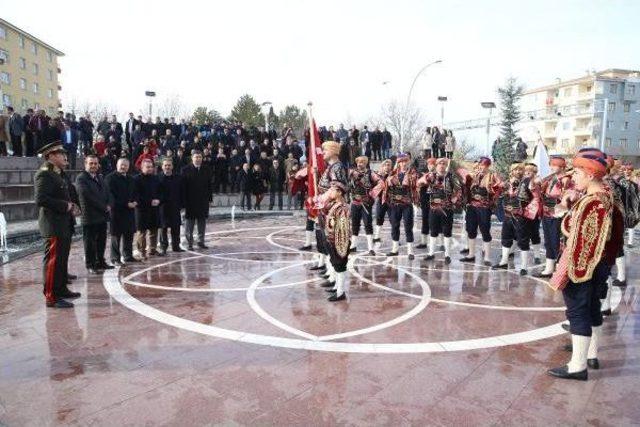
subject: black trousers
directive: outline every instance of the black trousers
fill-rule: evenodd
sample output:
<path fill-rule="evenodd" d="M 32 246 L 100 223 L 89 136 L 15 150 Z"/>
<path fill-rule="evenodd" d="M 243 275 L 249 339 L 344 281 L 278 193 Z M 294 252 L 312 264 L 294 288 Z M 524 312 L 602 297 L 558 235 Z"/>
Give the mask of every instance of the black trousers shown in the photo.
<path fill-rule="evenodd" d="M 570 330 L 572 335 L 591 336 L 593 326 L 601 326 L 603 322 L 600 299 L 606 294 L 607 279 L 610 272 L 610 267 L 602 260 L 595 269 L 591 280 L 580 283 L 576 283 L 570 282 L 562 291 L 566 307 L 566 316 L 570 324 Z"/>
<path fill-rule="evenodd" d="M 437 209 L 431 208 L 429 214 L 429 220 L 430 236 L 436 238 L 439 234 L 443 234 L 443 236 L 448 238 L 452 236 L 453 220 L 453 210 L 449 209 L 443 209 L 439 208 Z"/>
<path fill-rule="evenodd" d="M 179 250 L 180 244 L 180 225 L 178 224 L 171 227 L 161 227 L 160 238 L 160 243 L 162 251 L 166 251 L 169 246 L 168 234 L 168 230 L 170 229 L 171 241 L 171 246 L 173 251 Z"/>
<path fill-rule="evenodd" d="M 322 228 L 317 224 L 315 224 L 316 242 L 317 249 L 320 254 L 326 255 L 330 254 L 328 253 L 326 237 L 324 229 Z"/>
<path fill-rule="evenodd" d="M 492 238 L 490 230 L 491 226 L 491 210 L 488 208 L 476 207 L 468 204 L 466 211 L 465 218 L 465 229 L 470 239 L 476 239 L 479 229 L 484 242 L 491 242 Z"/>
<path fill-rule="evenodd" d="M 382 203 L 378 202 L 377 204 L 376 215 L 376 225 L 381 227 L 384 223 L 384 219 L 387 214 L 389 209 L 389 205 L 386 203 Z"/>
<path fill-rule="evenodd" d="M 111 241 L 110 258 L 112 263 L 118 261 L 120 261 L 123 256 L 125 260 L 131 260 L 133 257 L 133 232 L 129 231 L 127 232 L 111 234 Z M 122 252 L 121 249 L 121 242 L 122 244 Z"/>
<path fill-rule="evenodd" d="M 314 231 L 315 225 L 314 221 L 307 217 L 306 222 L 305 230 L 308 231 Z"/>
<path fill-rule="evenodd" d="M 542 220 L 542 224 L 546 254 L 546 258 L 549 259 L 557 260 L 560 254 L 559 254 L 561 230 L 561 224 L 562 218 L 544 217 Z"/>
<path fill-rule="evenodd" d="M 269 210 L 273 209 L 277 196 L 278 208 L 280 210 L 282 210 L 283 206 L 283 192 L 281 191 L 271 191 L 270 193 Z"/>
<path fill-rule="evenodd" d="M 530 228 L 527 223 L 527 220 L 521 216 L 505 215 L 504 220 L 502 224 L 501 241 L 503 247 L 510 248 L 513 244 L 515 239 L 519 248 L 523 251 L 528 251 L 530 247 L 530 238 L 529 234 Z"/>
<path fill-rule="evenodd" d="M 186 218 L 185 231 L 185 237 L 189 246 L 193 246 L 193 238 L 194 226 L 197 226 L 198 242 L 200 244 L 204 244 L 205 234 L 206 220 L 205 216 L 200 218 Z"/>
<path fill-rule="evenodd" d="M 430 209 L 429 196 L 427 192 L 425 187 L 422 187 L 420 191 L 420 197 L 421 219 L 421 234 L 428 235 L 430 231 L 429 226 L 429 215 Z"/>
<path fill-rule="evenodd" d="M 397 242 L 400 238 L 400 224 L 403 223 L 407 243 L 412 243 L 414 240 L 413 230 L 414 222 L 414 213 L 412 204 L 391 204 L 389 207 L 389 216 L 391 224 L 391 230 L 392 240 Z"/>
<path fill-rule="evenodd" d="M 14 154 L 12 155 L 17 156 L 22 156 L 22 139 L 21 135 L 14 135 L 12 134 L 10 138 L 11 138 L 12 148 Z"/>
<path fill-rule="evenodd" d="M 251 210 L 251 204 L 252 194 L 249 192 L 243 192 L 241 198 L 241 207 L 242 209 Z"/>
<path fill-rule="evenodd" d="M 82 225 L 83 235 L 83 239 L 85 255 L 85 264 L 87 268 L 96 268 L 100 265 L 105 263 L 104 254 L 106 245 L 107 223 L 99 223 L 101 224 Z"/>
<path fill-rule="evenodd" d="M 340 256 L 337 252 L 334 245 L 327 241 L 326 244 L 327 251 L 329 255 L 331 264 L 337 273 L 345 272 L 347 268 L 348 258 L 348 251 L 345 257 Z"/>
<path fill-rule="evenodd" d="M 540 226 L 540 222 L 541 222 L 539 218 L 537 218 L 533 220 L 526 219 L 529 229 L 529 233 L 531 244 L 537 245 L 541 243 Z"/>
<path fill-rule="evenodd" d="M 66 265 L 68 259 L 71 242 L 71 236 L 53 237 L 45 238 L 44 243 L 43 272 L 43 292 L 45 296 L 46 302 L 54 302 L 61 297 L 62 293 L 67 289 L 66 284 Z"/>
<path fill-rule="evenodd" d="M 351 222 L 352 232 L 353 236 L 358 236 L 360 231 L 361 223 L 364 222 L 365 235 L 369 235 L 373 234 L 373 223 L 372 212 L 373 206 L 366 204 L 358 204 L 352 203 L 350 211 L 351 217 Z"/>
<path fill-rule="evenodd" d="M 373 147 L 373 160 L 379 161 L 377 160 L 382 160 L 382 155 L 381 146 L 375 145 Z"/>

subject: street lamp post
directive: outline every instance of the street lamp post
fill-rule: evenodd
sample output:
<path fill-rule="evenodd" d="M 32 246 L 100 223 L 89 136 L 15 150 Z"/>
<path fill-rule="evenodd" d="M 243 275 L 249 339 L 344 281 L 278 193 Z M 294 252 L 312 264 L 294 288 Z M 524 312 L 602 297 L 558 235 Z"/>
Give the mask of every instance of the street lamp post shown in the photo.
<path fill-rule="evenodd" d="M 441 131 L 444 127 L 444 103 L 449 99 L 445 96 L 438 96 L 438 100 L 441 104 L 441 120 L 440 125 Z"/>
<path fill-rule="evenodd" d="M 263 107 L 263 111 L 267 111 L 264 113 L 265 119 L 265 133 L 266 131 L 268 135 L 269 133 L 269 117 L 270 109 L 269 107 L 273 104 L 269 101 L 266 101 L 261 104 L 261 107 Z"/>
<path fill-rule="evenodd" d="M 146 91 L 145 94 L 145 96 L 149 97 L 149 117 L 153 118 L 152 107 L 152 100 L 156 95 L 157 94 L 153 91 Z"/>
<path fill-rule="evenodd" d="M 496 106 L 495 102 L 481 102 L 481 106 L 484 108 L 489 110 L 489 114 L 487 119 L 486 132 L 486 147 L 485 145 L 486 152 L 485 152 L 487 156 L 490 156 L 491 152 L 490 137 L 490 133 L 491 119 L 492 111 Z"/>
<path fill-rule="evenodd" d="M 405 120 L 408 110 L 411 98 L 412 93 L 415 85 L 418 78 L 426 69 L 435 64 L 441 63 L 443 60 L 436 60 L 426 65 L 420 69 L 414 78 L 409 90 L 406 102 L 402 116 L 400 122 L 400 141 L 399 148 L 402 153 L 404 146 L 404 138 Z"/>

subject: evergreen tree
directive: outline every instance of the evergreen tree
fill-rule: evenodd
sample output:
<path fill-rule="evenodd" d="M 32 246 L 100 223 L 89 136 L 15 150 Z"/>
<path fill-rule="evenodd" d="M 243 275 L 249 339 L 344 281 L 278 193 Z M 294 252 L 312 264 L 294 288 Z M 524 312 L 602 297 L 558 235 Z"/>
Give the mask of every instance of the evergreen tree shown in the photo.
<path fill-rule="evenodd" d="M 509 77 L 504 86 L 498 88 L 498 92 L 501 102 L 501 109 L 502 119 L 500 125 L 500 131 L 501 135 L 493 150 L 493 156 L 497 171 L 504 177 L 508 176 L 510 165 L 514 162 L 515 154 L 514 146 L 517 135 L 515 128 L 516 124 L 520 121 L 521 117 L 520 109 L 518 104 L 524 90 L 523 86 L 518 84 L 515 78 Z"/>
<path fill-rule="evenodd" d="M 241 96 L 232 110 L 229 118 L 233 121 L 240 121 L 248 127 L 253 126 L 260 126 L 265 124 L 264 116 L 261 111 L 261 107 L 252 96 L 246 94 Z"/>
<path fill-rule="evenodd" d="M 280 111 L 279 116 L 279 123 L 282 127 L 286 126 L 291 127 L 296 135 L 300 137 L 304 130 L 307 125 L 307 112 L 294 105 L 287 105 L 284 109 Z"/>
<path fill-rule="evenodd" d="M 192 120 L 196 122 L 197 125 L 202 125 L 206 123 L 218 122 L 222 120 L 222 117 L 219 112 L 214 109 L 209 110 L 205 107 L 197 107 L 194 111 L 192 115 Z"/>

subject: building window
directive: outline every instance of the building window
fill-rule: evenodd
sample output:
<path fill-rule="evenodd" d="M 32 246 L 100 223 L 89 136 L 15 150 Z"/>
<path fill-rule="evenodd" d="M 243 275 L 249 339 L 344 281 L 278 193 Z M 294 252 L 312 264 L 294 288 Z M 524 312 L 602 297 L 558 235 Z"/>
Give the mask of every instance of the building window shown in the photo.
<path fill-rule="evenodd" d="M 26 69 L 26 62 L 25 58 L 20 58 L 20 68 L 22 69 Z"/>
<path fill-rule="evenodd" d="M 33 73 L 34 75 L 38 75 L 39 71 L 39 67 L 38 64 L 34 63 L 33 66 Z"/>
<path fill-rule="evenodd" d="M 10 95 L 6 94 L 3 94 L 2 98 L 3 104 L 4 106 L 8 106 L 12 105 L 11 100 L 11 99 Z"/>
<path fill-rule="evenodd" d="M 53 98 L 53 91 L 52 89 L 48 89 L 48 95 L 47 93 L 48 98 Z"/>
<path fill-rule="evenodd" d="M 52 81 L 54 79 L 54 75 L 53 71 L 49 69 L 48 72 L 48 77 L 47 77 L 49 81 Z"/>
<path fill-rule="evenodd" d="M 1 26 L 0 27 L 0 39 L 5 39 L 6 41 L 7 36 L 7 32 L 5 27 Z"/>
<path fill-rule="evenodd" d="M 609 102 L 608 107 L 608 112 L 612 113 L 615 112 L 616 104 L 615 102 Z"/>
<path fill-rule="evenodd" d="M 561 142 L 561 147 L 563 148 L 567 148 L 569 143 L 569 139 L 562 139 Z"/>
<path fill-rule="evenodd" d="M 611 145 L 611 138 L 605 138 L 605 145 L 606 147 L 610 147 Z"/>
<path fill-rule="evenodd" d="M 635 95 L 635 89 L 636 89 L 634 84 L 628 84 L 627 82 L 626 88 L 627 94 L 633 96 Z"/>
<path fill-rule="evenodd" d="M 617 94 L 617 90 L 618 86 L 617 83 L 611 83 L 609 88 L 609 92 L 612 94 Z"/>
<path fill-rule="evenodd" d="M 20 87 L 22 90 L 26 90 L 27 88 L 27 83 L 26 79 L 22 78 L 20 78 Z"/>
<path fill-rule="evenodd" d="M 27 99 L 23 98 L 21 101 L 21 105 L 24 110 L 26 110 L 28 107 L 28 103 Z"/>
<path fill-rule="evenodd" d="M 38 89 L 39 89 L 38 83 L 33 83 L 33 90 L 34 94 L 37 94 L 38 93 Z"/>
<path fill-rule="evenodd" d="M 625 138 L 621 139 L 620 140 L 620 144 L 621 148 L 627 148 L 627 139 Z"/>
<path fill-rule="evenodd" d="M 20 35 L 19 38 L 19 44 L 20 48 L 24 49 L 25 45 L 25 41 L 24 36 Z"/>
<path fill-rule="evenodd" d="M 624 111 L 625 113 L 629 113 L 630 111 L 630 102 L 624 102 Z"/>
<path fill-rule="evenodd" d="M 626 120 L 623 125 L 623 130 L 628 130 L 628 123 Z"/>
<path fill-rule="evenodd" d="M 53 58 L 52 52 L 51 51 L 47 51 L 47 58 L 48 62 L 52 62 Z"/>
<path fill-rule="evenodd" d="M 564 97 L 570 97 L 572 93 L 572 89 L 570 86 L 569 88 L 565 88 L 564 91 Z"/>
<path fill-rule="evenodd" d="M 40 110 L 40 105 L 39 103 L 35 103 L 34 106 L 34 110 L 36 111 Z"/>
<path fill-rule="evenodd" d="M 613 123 L 613 121 L 607 121 L 607 123 L 606 128 L 609 129 L 612 127 Z"/>
<path fill-rule="evenodd" d="M 9 63 L 9 55 L 7 51 L 2 49 L 0 49 L 0 59 L 4 59 L 5 63 Z"/>
<path fill-rule="evenodd" d="M 0 83 L 6 84 L 9 85 L 10 83 L 10 77 L 9 73 L 2 71 L 4 72 L 0 72 Z"/>
<path fill-rule="evenodd" d="M 38 47 L 36 43 L 32 41 L 31 46 L 31 52 L 35 55 L 37 55 L 38 51 Z"/>
<path fill-rule="evenodd" d="M 567 120 L 566 122 L 563 122 L 562 126 L 562 130 L 566 131 L 569 130 L 570 126 L 570 124 Z"/>

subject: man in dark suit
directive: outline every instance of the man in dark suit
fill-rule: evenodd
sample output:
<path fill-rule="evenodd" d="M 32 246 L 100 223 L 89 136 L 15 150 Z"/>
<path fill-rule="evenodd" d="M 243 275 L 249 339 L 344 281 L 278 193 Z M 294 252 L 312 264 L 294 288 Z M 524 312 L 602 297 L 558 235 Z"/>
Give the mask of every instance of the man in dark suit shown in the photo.
<path fill-rule="evenodd" d="M 136 227 L 137 236 L 136 237 L 137 248 L 142 258 L 146 259 L 150 256 L 158 255 L 157 248 L 157 234 L 159 226 L 159 215 L 160 195 L 159 182 L 158 178 L 155 174 L 155 165 L 151 159 L 144 159 L 140 164 L 141 173 L 134 177 L 134 188 L 137 204 L 135 211 Z"/>
<path fill-rule="evenodd" d="M 86 267 L 90 273 L 96 274 L 105 269 L 111 269 L 114 267 L 107 264 L 104 258 L 104 254 L 106 243 L 107 224 L 110 211 L 108 192 L 102 176 L 98 173 L 99 167 L 98 157 L 94 155 L 85 156 L 85 170 L 79 174 L 76 180 L 76 186 L 82 211 L 81 221 L 82 225 Z"/>
<path fill-rule="evenodd" d="M 281 165 L 278 159 L 272 159 L 272 165 L 269 171 L 269 181 L 270 197 L 269 210 L 273 210 L 276 200 L 277 195 L 278 210 L 282 210 L 283 206 L 283 194 L 285 182 L 285 174 L 284 169 Z"/>
<path fill-rule="evenodd" d="M 169 245 L 168 236 L 168 229 L 171 229 L 171 244 L 173 252 L 183 252 L 184 250 L 180 248 L 180 233 L 181 219 L 180 212 L 183 204 L 181 176 L 173 173 L 174 166 L 173 162 L 169 157 L 162 160 L 162 173 L 159 177 L 160 185 L 160 198 L 161 202 L 160 209 L 160 225 L 161 231 L 160 238 L 161 252 L 165 255 Z"/>
<path fill-rule="evenodd" d="M 43 263 L 44 293 L 47 307 L 62 308 L 70 308 L 74 305 L 65 299 L 80 297 L 79 293 L 70 291 L 67 287 L 66 264 L 71 243 L 71 229 L 70 224 L 73 219 L 73 215 L 79 214 L 79 207 L 72 202 L 67 182 L 61 175 L 62 171 L 66 164 L 66 154 L 59 140 L 42 148 L 39 152 L 45 159 L 44 165 L 36 172 L 34 179 L 35 187 L 35 201 L 39 211 L 38 221 L 40 232 L 45 241 L 45 249 Z"/>
<path fill-rule="evenodd" d="M 186 221 L 185 236 L 189 250 L 193 250 L 193 236 L 194 226 L 197 222 L 198 240 L 198 247 L 202 249 L 208 249 L 204 242 L 206 221 L 207 220 L 212 193 L 212 173 L 211 169 L 202 164 L 203 158 L 202 152 L 198 150 L 193 150 L 191 156 L 192 162 L 193 163 L 183 168 L 182 173 L 183 178 L 182 182 L 185 205 L 185 217 Z"/>
<path fill-rule="evenodd" d="M 137 125 L 139 124 L 138 120 L 136 120 L 134 115 L 133 113 L 129 113 L 129 118 L 126 123 L 125 126 L 125 139 L 127 144 L 130 148 L 133 146 L 132 137 Z"/>
<path fill-rule="evenodd" d="M 138 262 L 133 256 L 133 237 L 135 229 L 135 209 L 137 205 L 134 189 L 134 185 L 133 178 L 128 174 L 130 166 L 130 161 L 126 158 L 119 158 L 116 165 L 116 170 L 105 178 L 105 183 L 107 187 L 109 196 L 109 204 L 111 207 L 111 219 L 110 224 L 111 244 L 110 257 L 112 264 L 119 265 L 126 263 Z M 122 243 L 122 253 L 121 250 L 121 241 Z"/>
<path fill-rule="evenodd" d="M 20 115 L 14 111 L 13 107 L 7 106 L 7 112 L 9 117 L 8 122 L 9 136 L 11 143 L 14 156 L 22 156 L 23 152 L 22 147 L 22 136 L 24 132 L 24 123 Z"/>
<path fill-rule="evenodd" d="M 78 138 L 77 131 L 74 129 L 72 129 L 69 123 L 65 122 L 64 129 L 61 134 L 61 139 L 64 148 L 67 152 L 68 161 L 71 169 L 74 170 L 76 169 L 76 161 Z"/>

